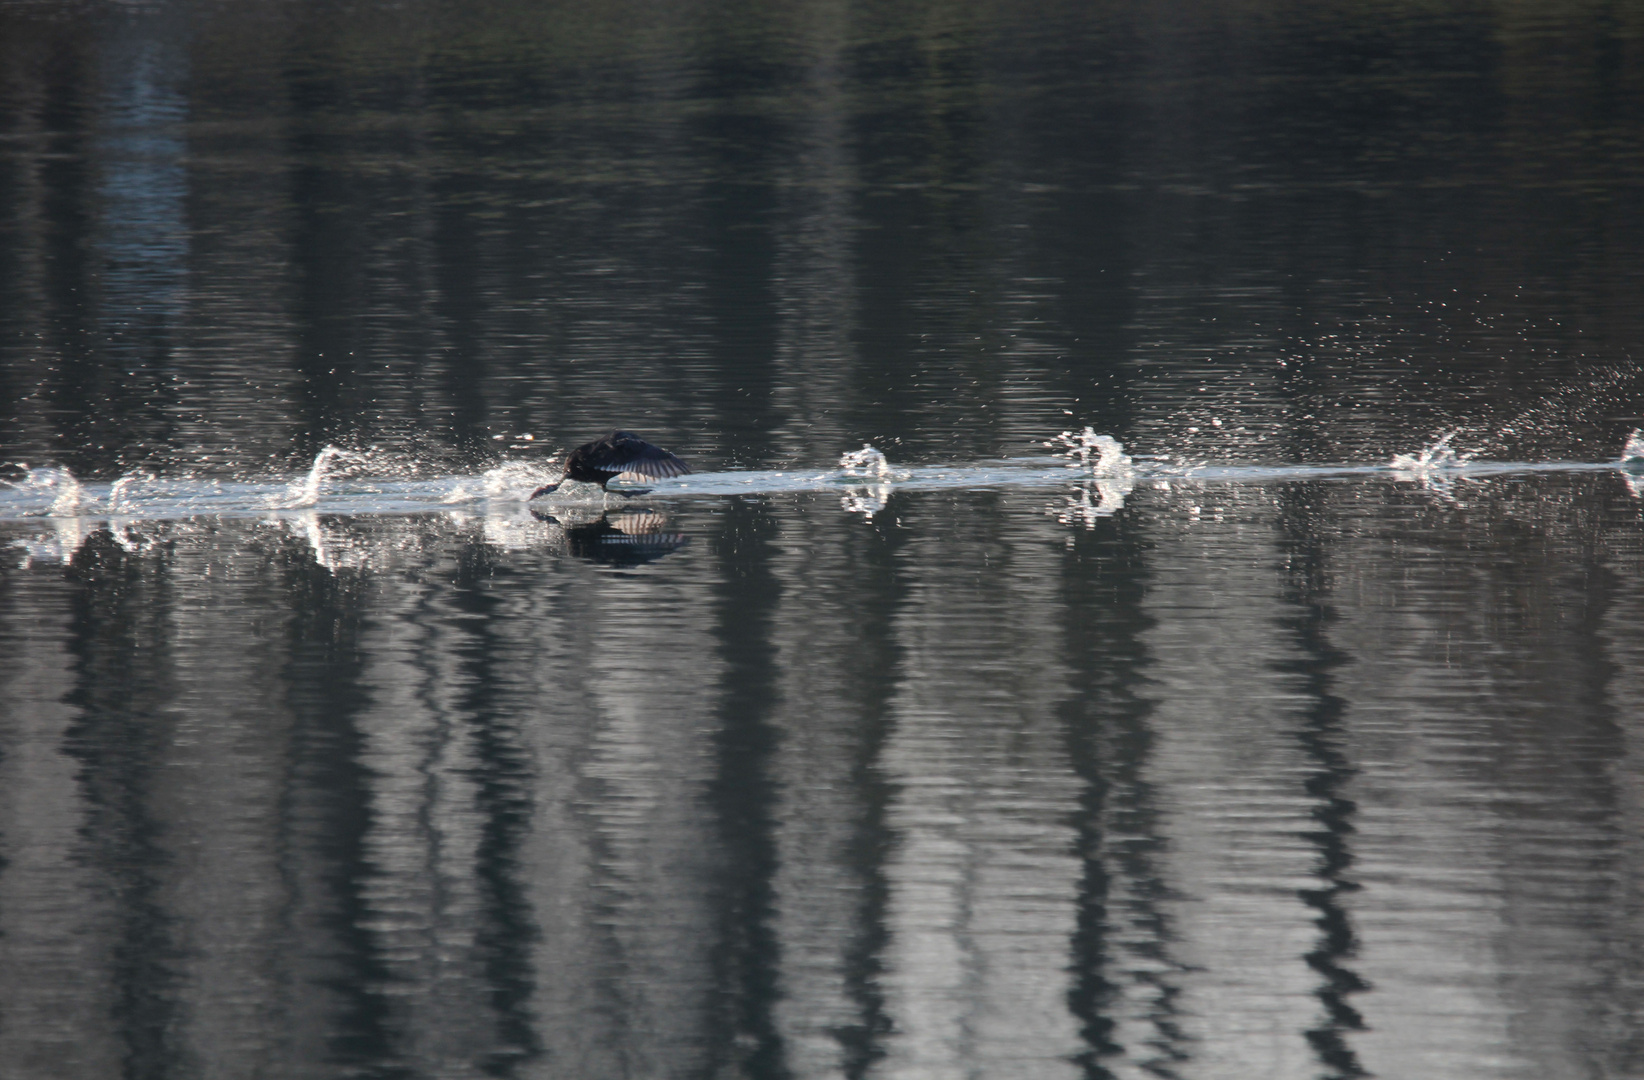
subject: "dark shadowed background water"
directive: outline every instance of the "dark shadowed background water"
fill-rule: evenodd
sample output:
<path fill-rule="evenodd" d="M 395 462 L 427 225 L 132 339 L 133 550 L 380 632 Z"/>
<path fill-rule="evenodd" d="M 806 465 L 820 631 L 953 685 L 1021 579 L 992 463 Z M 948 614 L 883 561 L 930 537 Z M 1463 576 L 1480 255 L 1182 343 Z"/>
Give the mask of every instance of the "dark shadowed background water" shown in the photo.
<path fill-rule="evenodd" d="M 1644 403 L 1644 6 L 1625 3 L 538 2 L 0 3 L 0 636 L 0 1077 L 1102 1078 L 1619 1078 L 1644 1074 L 1644 479 L 1613 464 Z M 534 516 L 520 501 L 562 450 L 620 424 L 688 457 L 699 473 L 623 513 Z M 1085 426 L 1123 441 L 1135 467 L 1099 471 L 1044 444 Z M 1384 467 L 1451 431 L 1472 468 Z M 837 471 L 865 441 L 888 454 L 890 473 Z"/>

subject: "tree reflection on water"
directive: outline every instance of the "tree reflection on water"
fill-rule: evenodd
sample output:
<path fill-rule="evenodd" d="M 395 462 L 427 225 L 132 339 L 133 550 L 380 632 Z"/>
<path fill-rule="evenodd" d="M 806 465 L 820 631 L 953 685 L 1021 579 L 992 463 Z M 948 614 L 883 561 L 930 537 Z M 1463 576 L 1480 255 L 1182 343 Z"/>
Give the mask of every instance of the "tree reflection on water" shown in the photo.
<path fill-rule="evenodd" d="M 1639 790 L 1628 763 L 1644 668 L 1644 557 L 1636 476 L 1614 470 L 1456 472 L 1210 477 L 1196 464 L 1384 464 L 1445 434 L 1484 461 L 1610 462 L 1640 418 L 1640 11 L 1547 7 L 996 4 L 274 4 L 0 6 L 0 482 L 38 497 L 0 529 L 0 1074 L 24 1076 L 1562 1077 L 1639 1074 Z M 822 471 L 867 442 L 889 459 L 844 484 L 674 497 L 611 514 L 536 516 L 509 495 L 587 433 L 632 424 L 720 478 Z M 1135 456 L 1018 482 L 908 486 L 895 470 L 990 469 L 1081 429 Z M 343 482 L 388 491 L 407 477 L 452 480 L 414 506 L 337 502 Z"/>

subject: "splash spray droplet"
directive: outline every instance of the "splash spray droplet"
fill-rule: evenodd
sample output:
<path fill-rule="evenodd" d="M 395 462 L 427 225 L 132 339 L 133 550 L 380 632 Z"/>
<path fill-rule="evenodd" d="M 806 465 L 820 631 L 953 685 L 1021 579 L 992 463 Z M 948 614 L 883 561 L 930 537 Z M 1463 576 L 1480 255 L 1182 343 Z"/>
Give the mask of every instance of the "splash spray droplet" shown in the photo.
<path fill-rule="evenodd" d="M 362 456 L 327 444 L 316 456 L 310 470 L 304 479 L 289 486 L 287 490 L 287 499 L 281 504 L 283 508 L 302 508 L 316 505 L 331 462 L 340 459 L 358 458 Z"/>
<path fill-rule="evenodd" d="M 861 450 L 844 453 L 840 460 L 839 467 L 847 472 L 877 475 L 887 475 L 891 470 L 887 459 L 883 453 L 869 444 L 865 444 Z"/>
<path fill-rule="evenodd" d="M 1449 446 L 1451 439 L 1460 432 L 1459 428 L 1448 432 L 1426 447 L 1417 455 L 1396 454 L 1390 463 L 1391 468 L 1402 472 L 1421 473 L 1461 467 L 1469 461 L 1472 455 L 1459 453 Z"/>
<path fill-rule="evenodd" d="M 1644 429 L 1634 429 L 1630 434 L 1623 448 L 1620 463 L 1624 466 L 1644 468 Z"/>
<path fill-rule="evenodd" d="M 1075 460 L 1074 467 L 1089 466 L 1096 475 L 1114 476 L 1124 474 L 1132 468 L 1133 462 L 1131 457 L 1124 453 L 1123 443 L 1111 436 L 1096 433 L 1092 427 L 1087 426 L 1078 434 L 1066 430 L 1046 445 L 1050 447 L 1062 447 L 1061 455 Z"/>

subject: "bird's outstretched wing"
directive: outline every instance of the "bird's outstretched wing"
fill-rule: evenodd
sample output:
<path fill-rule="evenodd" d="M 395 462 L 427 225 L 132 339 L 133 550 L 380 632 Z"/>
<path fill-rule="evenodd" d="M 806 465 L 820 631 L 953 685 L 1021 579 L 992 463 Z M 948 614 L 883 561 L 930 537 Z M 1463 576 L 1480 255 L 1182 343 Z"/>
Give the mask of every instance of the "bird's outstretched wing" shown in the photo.
<path fill-rule="evenodd" d="M 571 454 L 571 475 L 575 475 L 578 469 L 607 474 L 630 474 L 656 479 L 663 479 L 687 474 L 692 471 L 685 462 L 673 454 L 650 444 L 629 432 L 618 431 L 605 438 L 578 448 Z"/>

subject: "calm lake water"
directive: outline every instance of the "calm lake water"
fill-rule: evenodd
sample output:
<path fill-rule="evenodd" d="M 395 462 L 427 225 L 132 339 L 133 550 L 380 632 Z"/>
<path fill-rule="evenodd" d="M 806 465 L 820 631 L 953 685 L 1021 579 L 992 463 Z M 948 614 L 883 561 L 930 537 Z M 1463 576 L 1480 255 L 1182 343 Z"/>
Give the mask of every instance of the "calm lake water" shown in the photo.
<path fill-rule="evenodd" d="M 0 1078 L 792 1078 L 1615 1078 L 1644 1076 L 1644 470 L 1618 466 L 1644 403 L 1644 7 L 1627 4 L 781 2 L 3 3 L 0 24 Z M 697 471 L 611 512 L 525 505 L 566 449 L 620 425 L 682 455 Z"/>

